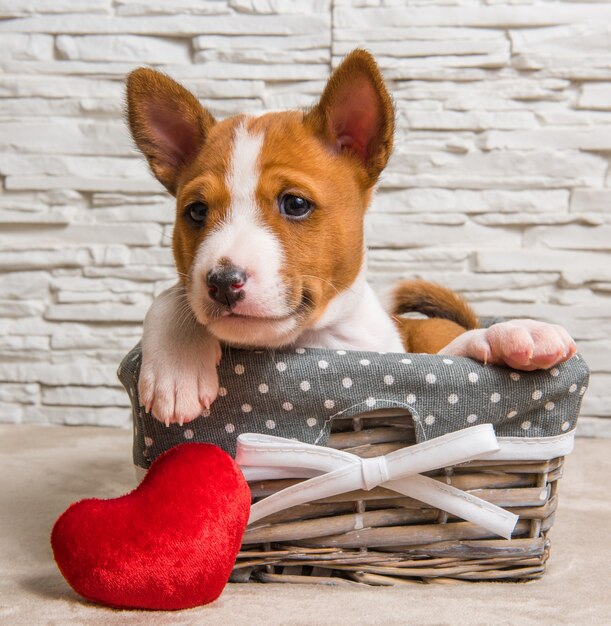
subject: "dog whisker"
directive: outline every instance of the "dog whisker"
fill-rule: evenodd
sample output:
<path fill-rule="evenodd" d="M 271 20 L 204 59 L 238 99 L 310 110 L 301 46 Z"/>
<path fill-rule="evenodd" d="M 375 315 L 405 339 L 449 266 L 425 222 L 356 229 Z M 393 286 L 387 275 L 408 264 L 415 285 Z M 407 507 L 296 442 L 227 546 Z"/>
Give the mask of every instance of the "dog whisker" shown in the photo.
<path fill-rule="evenodd" d="M 323 278 L 319 276 L 307 274 L 302 274 L 302 277 L 307 278 L 312 278 L 320 281 L 327 284 L 333 288 L 338 295 L 343 292 L 350 292 L 358 296 L 358 293 L 350 286 L 349 286 L 341 290 L 331 281 Z"/>

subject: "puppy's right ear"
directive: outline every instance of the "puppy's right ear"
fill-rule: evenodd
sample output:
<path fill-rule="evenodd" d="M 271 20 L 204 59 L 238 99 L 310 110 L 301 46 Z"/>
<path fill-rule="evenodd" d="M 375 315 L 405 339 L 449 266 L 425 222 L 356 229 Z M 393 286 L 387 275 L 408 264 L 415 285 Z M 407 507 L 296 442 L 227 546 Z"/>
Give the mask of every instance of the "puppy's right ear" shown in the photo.
<path fill-rule="evenodd" d="M 193 160 L 203 145 L 208 134 L 215 121 L 211 114 L 201 106 L 196 97 L 183 87 L 162 73 L 146 68 L 141 68 L 132 72 L 127 79 L 127 96 L 129 127 L 137 145 L 146 158 L 155 176 L 171 194 L 175 195 L 179 176 L 183 168 Z"/>

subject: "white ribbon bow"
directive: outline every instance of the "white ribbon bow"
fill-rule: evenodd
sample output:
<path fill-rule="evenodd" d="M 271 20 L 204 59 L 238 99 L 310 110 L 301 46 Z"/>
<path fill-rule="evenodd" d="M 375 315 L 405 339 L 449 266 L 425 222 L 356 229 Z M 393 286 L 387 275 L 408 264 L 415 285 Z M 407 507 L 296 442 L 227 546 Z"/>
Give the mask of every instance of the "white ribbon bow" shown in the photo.
<path fill-rule="evenodd" d="M 500 450 L 492 425 L 483 424 L 455 432 L 381 456 L 370 458 L 362 458 L 347 452 L 267 435 L 249 433 L 238 435 L 236 459 L 248 481 L 293 477 L 314 477 L 275 493 L 251 506 L 250 524 L 277 512 L 297 505 L 359 489 L 370 490 L 378 486 L 406 495 L 474 523 L 502 537 L 510 538 L 519 516 L 456 488 L 420 474 L 429 471 L 473 460 L 484 454 Z"/>

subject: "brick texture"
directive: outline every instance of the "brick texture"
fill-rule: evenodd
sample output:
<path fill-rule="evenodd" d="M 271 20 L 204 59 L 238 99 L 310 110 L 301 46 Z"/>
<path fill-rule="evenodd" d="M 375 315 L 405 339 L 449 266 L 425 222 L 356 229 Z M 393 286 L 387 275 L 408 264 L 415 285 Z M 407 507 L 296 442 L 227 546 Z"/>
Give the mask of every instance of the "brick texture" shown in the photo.
<path fill-rule="evenodd" d="M 611 148 L 611 2 L 462 0 L 420 2 L 411 0 L 58 0 L 0 0 L 0 421 L 50 423 L 127 425 L 126 395 L 119 389 L 114 371 L 122 355 L 139 337 L 143 316 L 152 299 L 176 277 L 170 253 L 173 205 L 135 151 L 122 118 L 125 73 L 144 63 L 159 68 L 187 85 L 217 115 L 312 105 L 331 69 L 355 46 L 374 51 L 395 97 L 398 122 L 396 151 L 382 179 L 368 222 L 370 279 L 380 293 L 399 277 L 417 276 L 443 283 L 466 295 L 481 315 L 529 316 L 562 323 L 573 333 L 593 370 L 592 389 L 584 401 L 584 434 L 611 434 L 611 179 L 608 173 Z"/>

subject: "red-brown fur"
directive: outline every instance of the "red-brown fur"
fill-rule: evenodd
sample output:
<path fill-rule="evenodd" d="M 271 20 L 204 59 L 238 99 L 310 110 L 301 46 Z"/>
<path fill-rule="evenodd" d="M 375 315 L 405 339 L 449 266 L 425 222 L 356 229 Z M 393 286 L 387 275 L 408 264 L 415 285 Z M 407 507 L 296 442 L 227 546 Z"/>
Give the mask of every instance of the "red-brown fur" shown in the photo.
<path fill-rule="evenodd" d="M 306 327 L 311 327 L 321 316 L 332 298 L 352 284 L 363 262 L 363 220 L 376 182 L 392 151 L 394 127 L 393 105 L 374 59 L 365 51 L 355 50 L 331 76 L 318 104 L 306 113 L 294 111 L 268 114 L 258 118 L 246 118 L 249 132 L 263 132 L 265 139 L 259 163 L 262 174 L 255 194 L 266 223 L 282 242 L 285 255 L 284 280 L 290 287 L 290 305 L 297 306 L 304 297 L 310 306 Z M 173 240 L 173 250 L 180 280 L 189 281 L 189 271 L 200 242 L 226 215 L 231 200 L 225 181 L 234 130 L 245 118 L 238 116 L 217 123 L 191 93 L 166 76 L 148 69 L 138 69 L 128 77 L 129 123 L 136 143 L 145 155 L 155 175 L 176 198 L 177 216 Z M 406 320 L 395 316 L 395 320 L 402 333 L 406 349 L 434 353 L 472 324 L 459 325 L 446 319 L 424 320 Z M 279 193 L 293 191 L 315 203 L 316 209 L 308 220 L 297 224 L 287 222 L 278 212 L 276 203 Z M 201 230 L 193 231 L 180 216 L 191 203 L 204 199 L 209 208 L 207 223 Z M 437 311 L 459 322 L 470 319 L 459 314 L 469 309 L 456 295 L 439 299 Z M 421 282 L 411 300 L 409 310 L 418 310 L 416 299 L 439 298 L 441 288 Z M 396 290 L 396 301 L 404 307 L 394 310 L 396 314 L 403 312 L 410 297 L 406 284 Z M 357 110 L 363 126 L 348 127 Z M 180 123 L 175 120 L 175 110 L 180 111 Z"/>
<path fill-rule="evenodd" d="M 442 286 L 421 280 L 400 281 L 395 287 L 392 296 L 393 307 L 392 312 L 393 318 L 401 331 L 405 351 L 435 353 L 448 344 L 457 336 L 467 330 L 479 328 L 479 321 L 472 309 L 458 294 Z M 426 314 L 430 319 L 407 319 L 399 316 L 411 312 Z"/>

